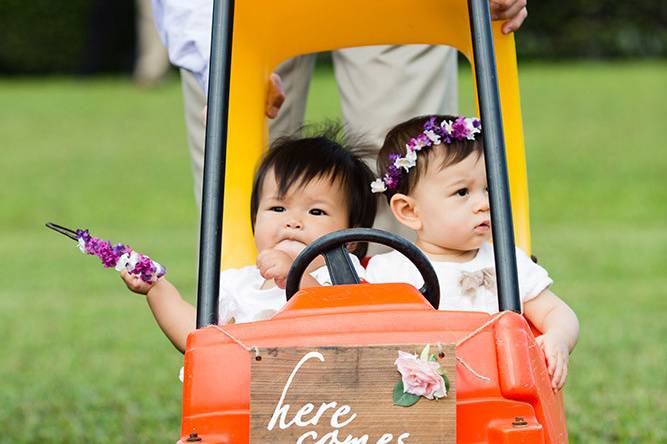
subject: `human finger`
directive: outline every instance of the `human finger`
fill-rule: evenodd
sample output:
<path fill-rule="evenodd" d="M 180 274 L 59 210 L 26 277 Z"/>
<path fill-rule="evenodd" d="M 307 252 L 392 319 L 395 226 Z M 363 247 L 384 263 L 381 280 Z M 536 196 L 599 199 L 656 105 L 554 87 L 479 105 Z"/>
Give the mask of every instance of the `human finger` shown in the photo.
<path fill-rule="evenodd" d="M 524 7 L 514 16 L 509 20 L 502 24 L 502 33 L 506 35 L 519 29 L 526 18 L 528 14 L 527 9 Z"/>
<path fill-rule="evenodd" d="M 550 376 L 553 376 L 557 365 L 557 358 L 554 353 L 549 353 L 547 356 L 547 364 L 548 372 Z"/>
<path fill-rule="evenodd" d="M 527 0 L 491 0 L 490 5 L 492 19 L 497 20 L 506 19 L 510 19 L 516 16 L 519 12 L 519 11 L 527 6 Z"/>
<path fill-rule="evenodd" d="M 260 274 L 264 279 L 269 280 L 274 278 L 275 274 L 275 265 L 273 264 L 265 264 L 264 266 L 260 267 L 258 267 L 260 271 Z"/>
<path fill-rule="evenodd" d="M 265 113 L 267 117 L 272 119 L 276 117 L 285 100 L 285 95 L 280 76 L 276 73 L 272 73 L 269 80 L 269 88 L 267 92 L 265 107 Z"/>
<path fill-rule="evenodd" d="M 556 359 L 554 371 L 552 377 L 552 386 L 554 389 L 558 389 L 559 387 L 563 369 L 563 360 L 559 357 L 556 358 Z"/>
<path fill-rule="evenodd" d="M 561 374 L 561 377 L 558 383 L 558 390 L 562 389 L 566 381 L 568 372 L 568 365 L 566 361 L 563 366 L 563 370 Z"/>
<path fill-rule="evenodd" d="M 281 277 L 279 278 L 274 278 L 275 285 L 282 289 L 285 289 L 286 285 L 286 277 Z"/>

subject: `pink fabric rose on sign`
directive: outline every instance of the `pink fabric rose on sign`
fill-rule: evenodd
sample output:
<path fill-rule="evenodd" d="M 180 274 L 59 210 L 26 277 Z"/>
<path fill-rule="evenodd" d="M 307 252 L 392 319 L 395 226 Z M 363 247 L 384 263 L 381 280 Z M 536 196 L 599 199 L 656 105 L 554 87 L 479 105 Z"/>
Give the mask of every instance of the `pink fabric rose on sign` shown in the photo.
<path fill-rule="evenodd" d="M 446 389 L 443 377 L 437 371 L 440 366 L 438 362 L 421 359 L 412 354 L 401 351 L 398 351 L 399 356 L 395 362 L 397 368 L 401 375 L 404 388 L 404 392 L 419 396 L 423 396 L 428 399 L 439 399 L 447 396 Z"/>

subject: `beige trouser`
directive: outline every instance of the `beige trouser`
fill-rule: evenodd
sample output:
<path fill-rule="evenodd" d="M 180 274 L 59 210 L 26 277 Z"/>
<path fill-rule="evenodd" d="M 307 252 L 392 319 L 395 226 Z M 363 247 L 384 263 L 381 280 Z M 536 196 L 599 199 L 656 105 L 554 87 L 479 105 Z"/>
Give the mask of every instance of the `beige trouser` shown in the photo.
<path fill-rule="evenodd" d="M 134 80 L 142 84 L 150 85 L 160 81 L 169 70 L 170 65 L 167 51 L 161 41 L 155 26 L 152 11 L 151 0 L 135 0 L 136 15 L 137 51 L 133 74 Z"/>
<path fill-rule="evenodd" d="M 344 49 L 333 52 L 334 69 L 340 97 L 342 113 L 347 127 L 355 134 L 364 136 L 379 147 L 387 130 L 400 122 L 419 115 L 430 114 L 456 114 L 458 108 L 456 51 L 446 46 L 405 45 L 401 46 L 374 46 Z M 270 135 L 272 140 L 281 135 L 292 134 L 299 128 L 304 119 L 307 95 L 316 55 L 312 54 L 292 58 L 278 66 L 276 71 L 282 78 L 286 99 L 276 119 L 270 121 Z M 187 131 L 195 184 L 195 196 L 199 206 L 201 201 L 204 127 L 202 113 L 205 103 L 204 95 L 191 73 L 181 69 Z M 380 210 L 374 226 L 414 239 L 414 235 L 395 221 L 388 210 L 385 199 L 380 199 Z"/>

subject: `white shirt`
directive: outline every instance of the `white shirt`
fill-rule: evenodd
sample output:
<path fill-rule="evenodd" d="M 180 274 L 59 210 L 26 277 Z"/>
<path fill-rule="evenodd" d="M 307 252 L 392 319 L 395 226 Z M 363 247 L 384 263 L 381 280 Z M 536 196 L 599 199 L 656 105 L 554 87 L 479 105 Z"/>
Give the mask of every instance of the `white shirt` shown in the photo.
<path fill-rule="evenodd" d="M 491 313 L 495 313 L 499 310 L 495 287 L 495 268 L 493 246 L 486 242 L 478 251 L 477 255 L 470 261 L 461 263 L 451 262 L 430 261 L 440 282 L 440 310 L 480 311 Z M 420 289 L 424 282 L 416 267 L 400 253 L 393 251 L 389 253 L 373 256 L 369 261 L 366 272 L 366 280 L 371 283 L 406 282 Z M 520 298 L 523 303 L 537 296 L 553 282 L 544 268 L 534 262 L 520 249 L 516 247 L 516 255 Z M 491 282 L 487 279 L 487 286 L 481 285 L 468 286 L 461 280 L 465 273 L 474 273 L 487 268 L 492 277 Z"/>
<path fill-rule="evenodd" d="M 212 25 L 212 16 L 213 0 L 152 0 L 153 13 L 156 26 L 159 35 L 168 52 L 170 61 L 174 65 L 187 70 L 193 73 L 204 93 L 207 95 Z"/>
<path fill-rule="evenodd" d="M 223 270 L 220 277 L 219 314 L 219 324 L 227 324 L 233 319 L 235 323 L 250 322 L 269 319 L 282 308 L 286 301 L 286 291 L 277 287 L 265 289 L 260 289 L 265 281 L 256 266 L 248 266 L 243 268 Z M 327 268 L 323 266 L 309 274 L 321 285 L 331 285 L 331 280 Z M 357 257 L 350 254 L 351 260 L 360 278 L 364 278 L 365 272 Z"/>

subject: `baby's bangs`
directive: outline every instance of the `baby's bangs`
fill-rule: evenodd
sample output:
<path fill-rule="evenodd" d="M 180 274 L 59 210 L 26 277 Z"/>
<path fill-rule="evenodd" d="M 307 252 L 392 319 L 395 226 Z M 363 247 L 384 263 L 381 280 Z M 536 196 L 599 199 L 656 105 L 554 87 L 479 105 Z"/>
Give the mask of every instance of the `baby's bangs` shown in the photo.
<path fill-rule="evenodd" d="M 291 161 L 277 162 L 273 165 L 274 176 L 277 178 L 278 192 L 280 197 L 284 197 L 293 186 L 303 187 L 315 180 L 328 180 L 332 185 L 337 182 L 344 186 L 350 182 L 350 172 L 342 165 L 330 156 L 307 156 L 299 158 L 289 160 Z"/>

